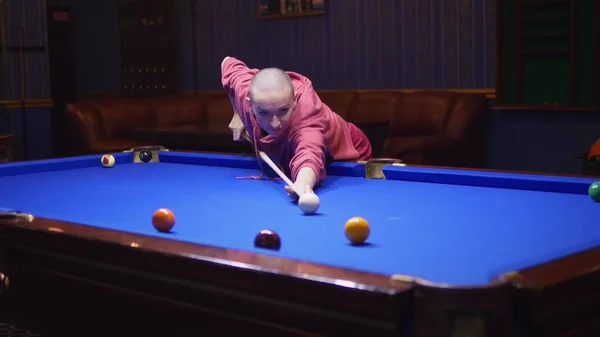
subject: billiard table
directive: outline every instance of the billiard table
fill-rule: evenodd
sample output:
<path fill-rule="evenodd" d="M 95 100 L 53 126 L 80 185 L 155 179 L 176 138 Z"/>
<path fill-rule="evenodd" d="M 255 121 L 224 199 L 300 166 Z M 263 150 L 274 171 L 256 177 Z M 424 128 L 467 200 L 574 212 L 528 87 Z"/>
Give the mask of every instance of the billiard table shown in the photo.
<path fill-rule="evenodd" d="M 322 204 L 316 214 L 304 215 L 285 191 L 281 179 L 238 179 L 260 173 L 258 161 L 254 156 L 169 151 L 158 146 L 114 153 L 115 166 L 104 168 L 98 155 L 4 164 L 0 166 L 0 317 L 21 317 L 44 335 L 77 336 L 251 336 L 536 336 L 564 336 L 568 333 L 590 334 L 600 332 L 600 222 L 600 206 L 587 195 L 594 178 L 448 168 L 408 166 L 393 160 L 377 159 L 366 162 L 330 162 L 327 179 L 316 189 Z M 364 244 L 354 245 L 344 235 L 345 222 L 356 215 L 368 220 L 371 234 Z M 176 224 L 170 232 L 158 232 L 152 225 L 151 216 L 158 208 L 168 208 L 175 214 Z M 276 232 L 282 241 L 279 250 L 254 246 L 254 238 L 263 228 Z M 151 151 L 150 162 L 140 162 L 140 151 Z"/>

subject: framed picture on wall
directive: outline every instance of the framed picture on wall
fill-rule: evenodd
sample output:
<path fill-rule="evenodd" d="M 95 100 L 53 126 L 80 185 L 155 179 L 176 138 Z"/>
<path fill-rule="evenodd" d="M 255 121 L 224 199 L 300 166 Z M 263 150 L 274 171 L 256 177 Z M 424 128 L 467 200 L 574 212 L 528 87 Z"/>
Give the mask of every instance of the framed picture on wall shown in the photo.
<path fill-rule="evenodd" d="M 326 0 L 258 0 L 259 7 L 258 12 L 259 19 L 266 19 L 289 18 L 308 16 L 324 15 L 326 12 Z"/>

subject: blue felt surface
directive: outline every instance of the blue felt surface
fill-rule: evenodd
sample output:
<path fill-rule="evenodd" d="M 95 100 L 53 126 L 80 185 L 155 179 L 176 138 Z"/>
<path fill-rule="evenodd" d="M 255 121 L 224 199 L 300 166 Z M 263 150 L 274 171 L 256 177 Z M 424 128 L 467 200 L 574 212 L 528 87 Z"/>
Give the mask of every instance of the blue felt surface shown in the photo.
<path fill-rule="evenodd" d="M 455 170 L 424 171 L 412 168 L 395 168 L 386 171 L 407 180 L 367 180 L 361 177 L 365 168 L 357 164 L 335 164 L 331 171 L 341 176 L 330 175 L 319 193 L 322 205 L 318 215 L 305 217 L 286 195 L 281 181 L 240 180 L 235 177 L 257 174 L 255 159 L 229 156 L 170 153 L 161 157 L 162 163 L 131 164 L 131 154 L 117 154 L 117 166 L 109 169 L 100 167 L 98 156 L 0 166 L 0 209 L 30 212 L 38 216 L 148 235 L 268 254 L 376 273 L 413 275 L 434 281 L 463 285 L 488 283 L 490 278 L 500 273 L 541 263 L 600 244 L 600 224 L 596 221 L 600 205 L 592 202 L 582 188 L 592 181 L 586 179 L 512 175 L 480 174 L 472 175 Z M 371 223 L 372 233 L 367 246 L 352 247 L 343 234 L 344 222 L 352 216 L 362 216 Z M 177 223 L 172 235 L 155 232 L 150 221 L 152 213 L 159 207 L 168 207 L 176 213 Z M 264 228 L 276 230 L 282 238 L 282 249 L 278 252 L 253 248 L 254 235 Z M 569 193 L 549 192 L 539 181 L 550 181 Z M 510 188 L 487 188 L 503 180 L 514 181 Z M 470 184 L 477 179 L 482 183 Z"/>

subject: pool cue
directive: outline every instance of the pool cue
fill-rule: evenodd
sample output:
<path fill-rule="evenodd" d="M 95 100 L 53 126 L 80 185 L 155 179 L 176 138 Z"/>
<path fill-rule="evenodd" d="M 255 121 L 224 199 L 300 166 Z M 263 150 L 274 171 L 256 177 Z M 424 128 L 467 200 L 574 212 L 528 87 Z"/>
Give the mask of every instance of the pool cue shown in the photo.
<path fill-rule="evenodd" d="M 300 196 L 293 183 L 277 166 L 269 157 L 267 154 L 262 151 L 258 151 L 259 156 L 267 163 L 273 171 L 275 171 L 278 175 L 287 185 L 291 187 L 294 192 L 299 196 Z M 247 132 L 243 132 L 242 138 L 249 142 L 250 144 L 254 145 L 254 144 Z"/>

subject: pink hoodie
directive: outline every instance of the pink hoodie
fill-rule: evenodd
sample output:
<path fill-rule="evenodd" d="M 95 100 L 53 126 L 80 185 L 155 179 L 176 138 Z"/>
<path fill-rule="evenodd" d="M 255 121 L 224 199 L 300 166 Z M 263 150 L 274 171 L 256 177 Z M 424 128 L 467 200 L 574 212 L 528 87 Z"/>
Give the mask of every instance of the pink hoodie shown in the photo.
<path fill-rule="evenodd" d="M 294 181 L 300 169 L 304 167 L 310 167 L 316 174 L 318 184 L 326 177 L 326 156 L 329 155 L 334 160 L 365 160 L 371 157 L 371 146 L 369 141 L 362 131 L 333 112 L 326 104 L 322 103 L 314 89 L 310 80 L 304 76 L 293 72 L 285 72 L 291 77 L 296 96 L 296 106 L 293 112 L 289 128 L 281 135 L 277 137 L 269 136 L 261 137 L 261 131 L 247 99 L 251 80 L 259 69 L 250 69 L 241 61 L 231 57 L 223 63 L 222 82 L 223 88 L 227 91 L 235 110 L 239 115 L 250 137 L 255 140 L 256 146 L 270 157 Z"/>

